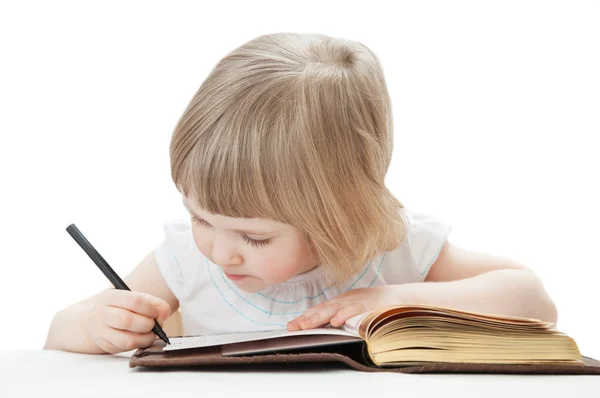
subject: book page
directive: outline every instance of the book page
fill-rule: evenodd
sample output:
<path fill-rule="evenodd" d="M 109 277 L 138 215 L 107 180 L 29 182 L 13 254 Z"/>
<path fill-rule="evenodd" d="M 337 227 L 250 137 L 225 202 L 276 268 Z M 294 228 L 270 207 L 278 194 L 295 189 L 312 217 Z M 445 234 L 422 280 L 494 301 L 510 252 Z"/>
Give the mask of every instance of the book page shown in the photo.
<path fill-rule="evenodd" d="M 357 336 L 361 337 L 359 333 L 359 327 L 364 318 L 371 312 L 366 312 L 361 314 L 360 314 L 347 319 L 343 325 L 342 328 L 346 331 L 356 336 Z"/>
<path fill-rule="evenodd" d="M 185 336 L 179 337 L 169 337 L 171 344 L 164 347 L 162 351 L 168 351 L 228 344 L 251 341 L 271 339 L 283 337 L 309 335 L 336 335 L 354 337 L 358 336 L 342 329 L 331 327 L 318 328 L 291 332 L 286 330 L 265 331 L 241 333 L 232 333 L 212 335 Z"/>

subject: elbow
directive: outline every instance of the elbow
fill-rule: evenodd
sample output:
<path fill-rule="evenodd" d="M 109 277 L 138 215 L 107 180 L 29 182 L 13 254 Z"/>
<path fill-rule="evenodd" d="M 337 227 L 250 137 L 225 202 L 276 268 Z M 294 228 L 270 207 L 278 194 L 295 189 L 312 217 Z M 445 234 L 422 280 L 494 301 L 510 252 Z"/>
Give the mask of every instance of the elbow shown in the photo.
<path fill-rule="evenodd" d="M 547 292 L 541 281 L 533 271 L 528 270 L 530 283 L 528 285 L 529 287 L 525 296 L 525 305 L 529 307 L 529 311 L 531 318 L 538 319 L 546 322 L 550 322 L 556 325 L 558 318 L 558 311 L 556 306 L 552 299 Z"/>
<path fill-rule="evenodd" d="M 540 302 L 537 309 L 536 314 L 537 314 L 536 318 L 541 320 L 545 322 L 550 322 L 556 325 L 558 318 L 558 313 L 557 308 L 553 301 L 548 297 Z"/>
<path fill-rule="evenodd" d="M 538 300 L 537 309 L 533 312 L 537 315 L 536 318 L 541 320 L 545 322 L 550 322 L 556 325 L 558 318 L 558 311 L 556 306 L 550 297 L 544 291 L 541 299 Z"/>
<path fill-rule="evenodd" d="M 548 321 L 553 323 L 556 324 L 558 320 L 558 311 L 556 306 L 552 300 L 551 299 L 549 305 L 550 309 L 549 310 Z"/>

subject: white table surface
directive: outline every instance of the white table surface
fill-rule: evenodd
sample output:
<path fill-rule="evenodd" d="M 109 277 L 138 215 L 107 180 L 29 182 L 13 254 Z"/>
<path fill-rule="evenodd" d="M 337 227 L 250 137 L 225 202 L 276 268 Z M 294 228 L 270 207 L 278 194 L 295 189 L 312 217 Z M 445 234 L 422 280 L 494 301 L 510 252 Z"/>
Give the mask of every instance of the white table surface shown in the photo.
<path fill-rule="evenodd" d="M 45 350 L 0 350 L 0 397 L 143 397 L 158 396 L 171 398 L 186 397 L 232 397 L 255 396 L 280 398 L 299 396 L 306 398 L 331 395 L 372 397 L 376 393 L 384 397 L 471 397 L 553 397 L 578 396 L 600 397 L 600 376 L 544 375 L 410 374 L 361 372 L 347 368 L 342 364 L 309 368 L 281 370 L 275 369 L 251 370 L 218 368 L 190 370 L 160 370 L 138 367 L 129 369 L 128 362 L 133 351 L 114 355 L 91 355 Z"/>

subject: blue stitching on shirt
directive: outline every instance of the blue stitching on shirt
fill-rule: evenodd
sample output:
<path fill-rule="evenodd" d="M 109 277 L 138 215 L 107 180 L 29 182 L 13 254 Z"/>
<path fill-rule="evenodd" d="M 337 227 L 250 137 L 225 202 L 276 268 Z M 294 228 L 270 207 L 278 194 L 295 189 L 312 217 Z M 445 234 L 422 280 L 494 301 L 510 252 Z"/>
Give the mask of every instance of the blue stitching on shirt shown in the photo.
<path fill-rule="evenodd" d="M 204 259 L 208 269 L 209 275 L 213 284 L 225 302 L 235 311 L 251 322 L 258 325 L 279 326 L 285 328 L 285 324 L 266 324 L 257 322 L 253 320 L 232 305 L 227 299 L 221 290 L 217 285 L 210 269 L 211 268 L 207 258 Z M 300 314 L 304 312 L 293 312 L 278 314 L 274 314 L 257 306 L 246 299 L 233 289 L 225 279 L 222 270 L 219 269 L 224 282 L 233 292 L 245 301 L 259 310 L 266 314 L 271 315 Z M 374 283 L 380 273 L 384 260 L 387 254 L 386 252 L 382 257 L 376 274 L 368 286 L 369 288 Z M 359 277 L 346 291 L 350 291 L 355 284 L 365 275 L 369 267 L 367 266 L 363 272 Z M 331 286 L 325 289 L 315 298 L 324 293 L 325 290 L 331 288 Z M 264 296 L 275 301 L 281 302 L 270 297 Z M 298 300 L 297 302 L 302 300 Z"/>
<path fill-rule="evenodd" d="M 385 253 L 378 267 L 377 273 L 376 274 L 373 279 L 367 287 L 371 287 L 379 275 L 381 270 L 384 259 L 387 254 L 388 253 Z"/>
<path fill-rule="evenodd" d="M 236 291 L 226 280 L 223 274 L 222 270 L 219 269 L 221 277 L 225 284 L 239 297 L 247 303 L 262 312 L 268 315 L 275 316 L 291 315 L 302 314 L 304 311 L 296 312 L 289 312 L 276 314 L 262 308 L 253 303 L 245 298 Z M 387 253 L 383 255 L 383 256 L 378 267 L 377 272 L 373 279 L 367 287 L 371 287 L 379 275 L 385 258 Z M 269 297 L 261 294 L 261 296 L 272 300 L 279 303 L 286 304 L 294 304 L 301 301 L 303 299 L 292 302 L 286 302 Z M 350 291 L 354 285 L 360 281 L 368 270 L 368 265 L 363 272 L 359 277 L 346 291 Z M 331 288 L 331 286 L 324 290 L 316 296 L 312 297 L 312 299 L 324 294 L 325 291 Z M 210 267 L 208 261 L 205 257 L 205 261 L 208 267 Z M 304 298 L 311 298 L 307 296 L 304 296 Z"/>
<path fill-rule="evenodd" d="M 324 294 L 324 292 L 328 290 L 334 286 L 331 286 L 326 288 L 321 292 L 315 296 L 305 296 L 301 299 L 294 301 L 282 301 L 265 295 L 259 292 L 254 294 L 259 295 L 263 297 L 282 304 L 294 304 L 303 300 L 308 299 L 312 300 Z M 369 287 L 374 283 L 380 272 L 384 260 L 388 253 L 385 253 L 382 257 L 381 261 L 378 267 L 377 273 L 371 282 L 368 286 Z M 361 275 L 346 291 L 349 291 L 364 275 L 368 269 L 368 265 Z"/>
<path fill-rule="evenodd" d="M 263 297 L 278 303 L 285 304 L 294 304 L 302 301 L 306 299 L 313 300 L 318 297 L 325 294 L 324 293 L 325 291 L 330 289 L 332 286 L 326 288 L 321 292 L 315 296 L 305 296 L 302 298 L 298 300 L 294 301 L 282 301 L 265 295 L 259 292 L 255 293 L 255 294 Z"/>
<path fill-rule="evenodd" d="M 211 272 L 210 271 L 210 267 L 208 267 L 209 269 L 209 275 L 213 284 L 216 288 L 219 293 L 226 303 L 234 310 L 248 320 L 253 323 L 258 325 L 279 326 L 283 328 L 287 327 L 283 324 L 266 324 L 257 322 L 248 317 L 236 308 L 228 301 L 215 282 Z"/>
<path fill-rule="evenodd" d="M 305 311 L 293 312 L 288 312 L 277 314 L 273 313 L 269 311 L 259 307 L 245 298 L 236 291 L 226 280 L 223 274 L 223 272 L 219 267 L 219 272 L 224 282 L 236 295 L 249 304 L 264 313 L 273 316 L 277 316 L 301 314 Z"/>

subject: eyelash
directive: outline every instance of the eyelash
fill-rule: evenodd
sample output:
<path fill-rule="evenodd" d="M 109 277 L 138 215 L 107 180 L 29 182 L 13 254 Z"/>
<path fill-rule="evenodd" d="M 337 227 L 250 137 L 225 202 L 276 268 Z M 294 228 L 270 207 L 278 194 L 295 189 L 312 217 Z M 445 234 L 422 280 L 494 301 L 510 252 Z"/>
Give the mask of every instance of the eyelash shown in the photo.
<path fill-rule="evenodd" d="M 255 240 L 248 237 L 244 235 L 243 238 L 246 242 L 254 247 L 260 247 L 268 245 L 271 241 L 271 239 L 259 240 Z M 203 220 L 198 218 L 194 216 L 191 216 L 192 221 L 204 226 L 211 226 Z"/>

